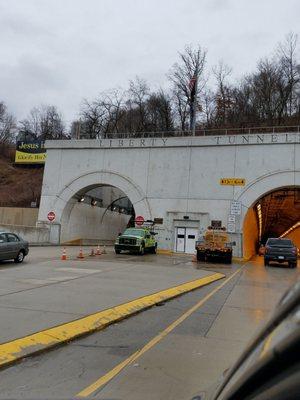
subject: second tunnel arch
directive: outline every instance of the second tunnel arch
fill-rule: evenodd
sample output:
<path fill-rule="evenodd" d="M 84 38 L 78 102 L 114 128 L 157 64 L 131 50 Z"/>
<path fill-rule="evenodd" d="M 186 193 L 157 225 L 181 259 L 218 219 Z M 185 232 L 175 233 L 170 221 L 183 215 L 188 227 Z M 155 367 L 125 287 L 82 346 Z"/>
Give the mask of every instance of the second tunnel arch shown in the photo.
<path fill-rule="evenodd" d="M 292 190 L 294 189 L 300 191 L 300 181 L 297 185 L 296 176 L 296 171 L 278 171 L 264 176 L 263 176 L 246 187 L 238 199 L 242 204 L 242 216 L 241 225 L 243 233 L 242 243 L 243 255 L 244 258 L 248 259 L 257 253 L 259 241 L 259 223 L 257 219 L 256 211 L 254 209 L 255 205 L 262 199 L 272 194 L 285 190 Z M 299 214 L 294 217 L 299 220 L 300 220 L 300 208 L 295 208 L 295 212 Z"/>

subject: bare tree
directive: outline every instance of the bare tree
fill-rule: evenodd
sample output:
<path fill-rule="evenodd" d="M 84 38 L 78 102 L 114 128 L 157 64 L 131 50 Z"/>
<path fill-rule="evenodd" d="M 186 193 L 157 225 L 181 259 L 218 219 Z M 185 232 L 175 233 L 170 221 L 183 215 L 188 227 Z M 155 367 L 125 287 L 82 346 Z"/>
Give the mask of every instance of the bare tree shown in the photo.
<path fill-rule="evenodd" d="M 202 99 L 202 112 L 204 116 L 204 124 L 206 128 L 212 128 L 215 124 L 216 102 L 216 98 L 215 94 L 212 90 L 208 89 L 203 92 Z"/>
<path fill-rule="evenodd" d="M 109 91 L 100 93 L 100 95 L 93 101 L 84 100 L 81 112 L 82 121 L 80 123 L 80 127 L 81 137 L 94 138 L 106 138 L 108 133 L 120 132 L 120 123 L 122 116 L 122 110 L 124 94 L 120 90 L 114 89 Z"/>
<path fill-rule="evenodd" d="M 180 58 L 180 62 L 174 64 L 169 74 L 169 78 L 173 84 L 174 93 L 178 101 L 178 96 L 182 97 L 181 105 L 180 109 L 183 110 L 182 106 L 184 103 L 184 99 L 188 106 L 190 117 L 190 130 L 194 132 L 196 121 L 196 113 L 198 98 L 205 84 L 205 80 L 203 74 L 206 58 L 206 51 L 199 46 L 195 49 L 190 46 L 186 46 L 183 53 L 179 53 Z"/>
<path fill-rule="evenodd" d="M 168 132 L 173 131 L 174 127 L 172 106 L 170 97 L 162 89 L 156 93 L 152 93 L 146 103 L 146 107 L 147 111 L 148 121 L 147 125 L 150 127 L 150 131 L 155 132 L 164 132 L 162 131 Z"/>
<path fill-rule="evenodd" d="M 146 103 L 149 98 L 150 92 L 149 86 L 147 85 L 146 81 L 136 76 L 135 80 L 131 80 L 129 86 L 128 94 L 129 98 L 127 104 L 131 112 L 132 116 L 138 116 L 137 125 L 135 128 L 136 131 L 147 131 L 147 112 Z"/>
<path fill-rule="evenodd" d="M 284 42 L 279 44 L 277 50 L 277 54 L 279 58 L 279 62 L 285 83 L 285 92 L 288 97 L 286 107 L 287 105 L 287 112 L 290 117 L 297 109 L 297 98 L 299 94 L 300 75 L 300 71 L 299 64 L 296 57 L 298 37 L 297 35 L 291 32 L 285 38 Z"/>
<path fill-rule="evenodd" d="M 107 116 L 107 120 L 106 131 L 111 133 L 120 132 L 121 127 L 120 123 L 121 123 L 122 114 L 124 102 L 124 98 L 125 94 L 121 91 L 117 89 L 113 89 L 106 93 L 103 99 L 103 106 L 106 111 Z"/>
<path fill-rule="evenodd" d="M 182 131 L 188 130 L 189 105 L 187 100 L 182 94 L 179 90 L 173 90 L 172 101 L 174 109 L 175 117 L 175 123 L 178 127 L 179 124 L 179 129 Z"/>
<path fill-rule="evenodd" d="M 213 67 L 213 71 L 215 78 L 217 82 L 216 103 L 216 117 L 217 123 L 226 126 L 228 118 L 228 114 L 231 107 L 232 102 L 231 95 L 231 90 L 230 86 L 228 82 L 228 77 L 231 75 L 232 69 L 221 60 L 217 66 Z"/>
<path fill-rule="evenodd" d="M 42 106 L 33 108 L 30 112 L 28 117 L 20 122 L 20 131 L 24 136 L 26 138 L 37 139 L 41 140 L 52 139 L 61 139 L 66 138 L 65 132 L 65 128 L 62 116 L 59 112 L 55 106 L 47 105 L 42 105 Z"/>
<path fill-rule="evenodd" d="M 94 139 L 98 137 L 102 137 L 103 133 L 103 121 L 105 118 L 105 111 L 103 107 L 102 108 L 102 104 L 98 99 L 91 102 L 85 99 L 82 106 L 81 110 L 82 124 L 80 121 L 80 126 L 79 128 L 81 137 L 89 138 Z"/>
<path fill-rule="evenodd" d="M 0 102 L 0 142 L 2 145 L 4 144 L 12 143 L 15 137 L 16 127 L 16 122 L 14 117 L 7 110 L 7 108 L 4 102 Z"/>

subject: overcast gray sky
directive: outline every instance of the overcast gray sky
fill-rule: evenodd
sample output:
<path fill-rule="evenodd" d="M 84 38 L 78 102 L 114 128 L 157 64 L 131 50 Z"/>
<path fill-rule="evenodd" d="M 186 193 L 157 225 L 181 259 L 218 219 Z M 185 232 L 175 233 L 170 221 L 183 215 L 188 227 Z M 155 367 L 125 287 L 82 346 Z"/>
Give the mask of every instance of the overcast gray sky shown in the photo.
<path fill-rule="evenodd" d="M 95 97 L 99 92 L 114 87 L 126 87 L 128 80 L 138 75 L 147 80 L 152 88 L 166 85 L 166 74 L 186 44 L 199 44 L 208 50 L 208 69 L 222 59 L 233 68 L 234 76 L 238 77 L 254 69 L 257 62 L 260 58 L 271 54 L 277 44 L 290 30 L 299 34 L 300 0 L 266 0 L 0 0 L 0 99 L 6 102 L 10 109 L 19 119 L 24 118 L 31 108 L 42 103 L 57 105 L 68 122 L 77 115 L 82 99 Z"/>

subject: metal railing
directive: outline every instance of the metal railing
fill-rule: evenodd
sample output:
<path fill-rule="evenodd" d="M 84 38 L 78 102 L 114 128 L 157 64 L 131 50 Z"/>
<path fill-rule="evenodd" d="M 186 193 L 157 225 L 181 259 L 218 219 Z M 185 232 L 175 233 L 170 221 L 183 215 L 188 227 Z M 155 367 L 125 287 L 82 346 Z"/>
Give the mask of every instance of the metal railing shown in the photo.
<path fill-rule="evenodd" d="M 146 138 L 181 137 L 218 136 L 241 135 L 259 134 L 286 133 L 300 133 L 300 126 L 298 125 L 296 126 L 263 126 L 255 127 L 233 128 L 200 129 L 196 129 L 195 133 L 188 131 L 161 131 L 149 132 L 117 133 L 107 133 L 97 137 L 99 139 L 123 139 Z"/>

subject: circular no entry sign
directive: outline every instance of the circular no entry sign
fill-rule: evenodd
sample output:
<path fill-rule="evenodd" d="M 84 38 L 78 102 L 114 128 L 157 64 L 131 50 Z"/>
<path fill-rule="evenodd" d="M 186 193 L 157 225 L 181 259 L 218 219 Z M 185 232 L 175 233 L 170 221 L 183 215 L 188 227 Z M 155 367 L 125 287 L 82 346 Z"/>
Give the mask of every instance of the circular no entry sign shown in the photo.
<path fill-rule="evenodd" d="M 136 225 L 140 226 L 143 225 L 144 221 L 144 217 L 142 216 L 137 216 L 135 219 L 135 221 Z"/>
<path fill-rule="evenodd" d="M 52 211 L 47 214 L 47 218 L 50 222 L 54 221 L 54 220 L 56 216 L 54 212 Z"/>

